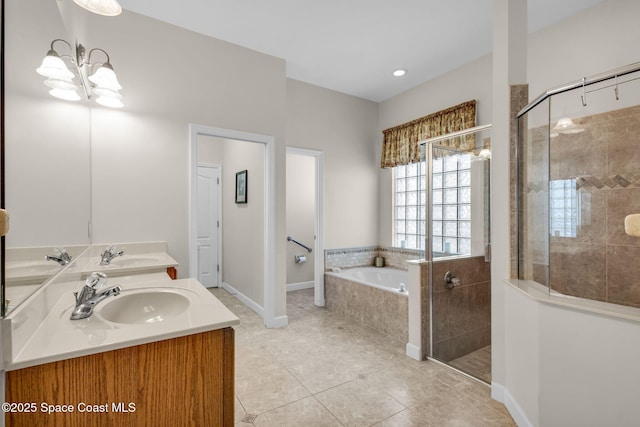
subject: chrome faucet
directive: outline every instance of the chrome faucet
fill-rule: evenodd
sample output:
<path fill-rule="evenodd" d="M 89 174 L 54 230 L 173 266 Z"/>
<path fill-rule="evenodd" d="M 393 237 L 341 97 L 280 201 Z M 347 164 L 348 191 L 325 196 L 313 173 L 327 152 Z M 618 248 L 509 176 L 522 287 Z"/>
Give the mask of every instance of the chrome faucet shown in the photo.
<path fill-rule="evenodd" d="M 103 300 L 110 296 L 117 296 L 122 291 L 121 286 L 117 285 L 101 290 L 99 289 L 108 281 L 106 274 L 99 272 L 92 272 L 87 278 L 84 286 L 80 292 L 74 292 L 76 303 L 74 310 L 72 312 L 70 319 L 75 320 L 86 318 L 92 315 L 94 307 Z"/>
<path fill-rule="evenodd" d="M 118 252 L 115 245 L 112 245 L 101 254 L 101 260 L 100 265 L 109 265 L 114 258 L 120 256 L 121 256 L 125 253 L 122 250 Z"/>
<path fill-rule="evenodd" d="M 43 258 L 47 261 L 53 261 L 57 262 L 60 266 L 64 266 L 70 263 L 71 261 L 71 257 L 66 250 L 67 249 L 61 248 L 62 249 L 54 248 L 55 256 L 49 255 L 47 255 Z"/>

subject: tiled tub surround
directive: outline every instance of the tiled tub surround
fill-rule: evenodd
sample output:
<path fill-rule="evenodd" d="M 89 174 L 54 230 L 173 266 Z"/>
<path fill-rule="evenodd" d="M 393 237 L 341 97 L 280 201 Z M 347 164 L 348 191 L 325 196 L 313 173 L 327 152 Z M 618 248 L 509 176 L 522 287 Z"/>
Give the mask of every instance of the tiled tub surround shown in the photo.
<path fill-rule="evenodd" d="M 437 260 L 433 261 L 433 354 L 436 359 L 447 362 L 487 346 L 491 344 L 491 328 L 490 263 L 485 262 L 484 256 Z M 444 276 L 447 271 L 451 271 L 460 280 L 460 284 L 451 290 L 444 287 Z M 429 292 L 427 287 L 422 294 L 423 304 L 428 307 Z M 428 331 L 422 335 L 428 338 Z M 428 278 L 428 274 L 423 276 L 423 280 Z"/>
<path fill-rule="evenodd" d="M 524 268 L 525 278 L 547 285 L 550 277 L 551 289 L 562 294 L 636 307 L 640 307 L 640 238 L 626 235 L 624 231 L 624 219 L 627 214 L 640 213 L 640 150 L 637 145 L 640 132 L 640 106 L 574 119 L 575 124 L 585 128 L 583 133 L 563 135 L 551 139 L 549 163 L 551 180 L 576 179 L 577 222 L 574 237 L 550 236 L 548 266 L 545 259 L 546 241 L 540 239 L 527 249 L 536 261 Z M 547 142 L 544 132 L 537 129 L 530 129 L 529 134 L 530 151 L 528 181 L 525 191 L 525 205 L 528 201 L 533 210 L 524 210 L 525 215 L 538 219 L 548 207 L 548 194 L 545 181 L 535 181 L 545 160 L 532 153 L 545 149 Z M 533 219 L 525 220 L 525 236 L 530 230 Z"/>
<path fill-rule="evenodd" d="M 400 269 L 407 270 L 406 261 L 419 259 L 425 257 L 423 251 L 411 249 L 373 246 L 361 247 L 325 250 L 325 270 L 330 271 L 337 268 L 349 268 L 375 265 L 374 264 L 375 257 L 380 256 L 384 257 L 386 266 Z"/>
<path fill-rule="evenodd" d="M 408 304 L 407 295 L 395 291 L 400 283 L 382 283 L 380 287 L 376 287 L 347 275 L 355 270 L 375 270 L 383 273 L 387 270 L 391 271 L 394 277 L 390 280 L 396 281 L 397 272 L 403 276 L 405 285 L 408 281 L 408 274 L 403 270 L 384 268 L 367 267 L 350 269 L 344 272 L 336 273 L 329 272 L 325 273 L 325 296 L 327 309 L 366 325 L 390 337 L 403 343 L 408 342 Z M 389 285 L 389 289 L 380 289 L 385 285 Z"/>

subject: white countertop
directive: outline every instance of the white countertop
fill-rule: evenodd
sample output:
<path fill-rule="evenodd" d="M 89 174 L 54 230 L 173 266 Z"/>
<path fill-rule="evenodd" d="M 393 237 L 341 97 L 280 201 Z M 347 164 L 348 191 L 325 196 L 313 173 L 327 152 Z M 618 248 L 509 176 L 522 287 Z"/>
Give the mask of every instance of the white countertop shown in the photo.
<path fill-rule="evenodd" d="M 140 272 L 144 272 L 154 270 L 163 270 L 169 267 L 177 267 L 178 263 L 166 252 L 152 252 L 141 254 L 125 254 L 119 257 L 114 257 L 109 265 L 100 265 L 101 258 L 99 256 L 95 257 L 90 257 L 86 263 L 82 268 L 82 272 L 90 273 L 96 271 L 106 272 L 110 276 L 116 274 L 128 274 Z"/>
<path fill-rule="evenodd" d="M 79 320 L 70 320 L 70 313 L 75 305 L 73 291 L 79 291 L 77 282 L 70 282 L 62 286 L 65 290 L 46 317 L 37 328 L 32 336 L 11 360 L 7 361 L 5 369 L 9 371 L 56 361 L 158 341 L 227 327 L 239 324 L 239 319 L 230 311 L 201 284 L 195 279 L 170 280 L 159 274 L 143 275 L 111 278 L 108 285 L 121 285 L 123 289 L 120 295 L 137 292 L 152 288 L 157 290 L 175 292 L 187 297 L 190 305 L 185 312 L 155 323 L 129 324 L 112 323 L 100 317 L 100 310 L 116 297 L 110 297 L 96 306 L 93 315 L 88 318 Z M 12 319 L 12 333 L 19 329 L 20 315 Z"/>
<path fill-rule="evenodd" d="M 75 263 L 69 267 L 73 271 L 80 271 L 88 274 L 95 271 L 104 272 L 111 276 L 153 272 L 165 270 L 169 267 L 177 267 L 179 263 L 167 253 L 160 251 L 140 253 L 139 252 L 129 253 L 114 258 L 109 265 L 100 265 L 101 256 L 88 256 L 79 263 Z M 34 254 L 32 259 L 9 261 L 6 266 L 6 281 L 8 286 L 31 285 L 40 284 L 53 275 L 61 271 L 63 267 L 52 261 L 45 261 L 43 257 L 38 258 Z"/>

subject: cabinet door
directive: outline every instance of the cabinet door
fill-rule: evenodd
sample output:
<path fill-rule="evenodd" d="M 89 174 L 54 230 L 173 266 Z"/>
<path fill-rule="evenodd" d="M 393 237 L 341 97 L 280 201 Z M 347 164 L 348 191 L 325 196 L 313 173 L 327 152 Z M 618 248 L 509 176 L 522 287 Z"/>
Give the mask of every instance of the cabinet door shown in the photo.
<path fill-rule="evenodd" d="M 35 403 L 35 413 L 7 412 L 5 420 L 7 426 L 32 426 L 41 425 L 70 426 L 175 426 L 179 425 L 212 426 L 234 426 L 234 332 L 232 328 L 218 330 L 55 362 L 8 372 L 6 376 L 6 403 Z"/>

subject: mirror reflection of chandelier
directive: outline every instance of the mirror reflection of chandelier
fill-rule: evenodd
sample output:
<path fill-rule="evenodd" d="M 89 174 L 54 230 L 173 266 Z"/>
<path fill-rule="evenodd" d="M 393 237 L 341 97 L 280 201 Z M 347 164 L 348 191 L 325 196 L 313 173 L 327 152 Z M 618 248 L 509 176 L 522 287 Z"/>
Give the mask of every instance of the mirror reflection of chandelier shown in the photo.
<path fill-rule="evenodd" d="M 575 134 L 583 132 L 584 128 L 578 126 L 573 122 L 571 118 L 565 117 L 559 119 L 556 125 L 552 128 L 550 136 L 555 137 L 561 134 Z"/>
<path fill-rule="evenodd" d="M 115 108 L 123 107 L 122 96 L 119 92 L 122 88 L 112 67 L 108 53 L 104 50 L 99 48 L 92 49 L 85 55 L 85 48 L 79 43 L 75 48 L 75 55 L 59 55 L 53 45 L 63 43 L 73 52 L 74 48 L 64 39 L 56 39 L 51 42 L 51 46 L 36 73 L 48 78 L 43 83 L 52 89 L 48 92 L 54 97 L 69 101 L 79 101 L 81 98 L 77 91 L 80 87 L 74 82 L 74 78 L 78 77 L 88 99 L 94 98 L 97 103 L 104 106 Z M 94 52 L 102 52 L 106 58 L 106 62 L 91 62 Z M 70 70 L 65 60 L 73 67 L 75 73 Z"/>

